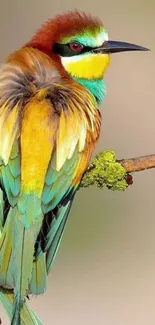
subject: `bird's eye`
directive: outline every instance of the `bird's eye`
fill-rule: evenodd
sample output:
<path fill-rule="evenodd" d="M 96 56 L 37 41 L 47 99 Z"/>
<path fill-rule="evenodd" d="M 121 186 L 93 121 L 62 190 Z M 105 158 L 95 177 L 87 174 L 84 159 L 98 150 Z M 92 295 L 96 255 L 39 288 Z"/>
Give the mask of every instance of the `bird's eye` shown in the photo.
<path fill-rule="evenodd" d="M 82 51 L 83 47 L 83 45 L 77 42 L 71 42 L 69 45 L 70 49 L 74 52 L 76 53 L 80 53 Z"/>

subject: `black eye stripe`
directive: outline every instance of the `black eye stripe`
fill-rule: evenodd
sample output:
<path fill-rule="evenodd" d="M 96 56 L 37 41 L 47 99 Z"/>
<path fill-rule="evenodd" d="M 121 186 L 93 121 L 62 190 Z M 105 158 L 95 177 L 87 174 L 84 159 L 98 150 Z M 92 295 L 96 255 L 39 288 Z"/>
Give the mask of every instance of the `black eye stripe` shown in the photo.
<path fill-rule="evenodd" d="M 53 47 L 53 53 L 58 54 L 64 57 L 69 57 L 81 54 L 86 52 L 90 52 L 94 49 L 91 47 L 87 46 L 83 46 L 82 50 L 78 53 L 75 52 L 71 50 L 70 45 L 69 47 L 69 43 L 67 44 L 65 44 L 55 43 Z"/>

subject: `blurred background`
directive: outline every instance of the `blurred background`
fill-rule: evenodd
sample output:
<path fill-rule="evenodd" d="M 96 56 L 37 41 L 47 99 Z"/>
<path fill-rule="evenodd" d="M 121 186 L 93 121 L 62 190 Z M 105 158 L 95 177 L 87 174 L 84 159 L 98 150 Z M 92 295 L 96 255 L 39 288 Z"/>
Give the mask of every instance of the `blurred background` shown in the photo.
<path fill-rule="evenodd" d="M 134 184 L 124 193 L 112 192 L 106 189 L 102 190 L 94 188 L 80 190 L 76 197 L 62 242 L 49 279 L 47 293 L 40 297 L 31 298 L 31 304 L 41 318 L 45 325 L 87 325 L 140 325 L 155 325 L 155 170 L 138 173 L 134 175 Z M 45 21 L 56 14 L 75 8 L 97 15 L 102 19 L 109 33 L 109 39 L 128 41 L 151 48 L 151 52 L 140 52 L 116 54 L 112 56 L 111 65 L 105 76 L 108 92 L 101 109 L 103 117 L 102 132 L 96 153 L 103 149 L 111 149 L 115 150 L 119 159 L 155 153 L 155 34 L 155 2 L 151 0 L 110 0 L 106 1 L 70 0 L 58 1 L 44 0 L 13 0 L 1 0 L 0 19 L 0 61 L 2 62 L 7 55 L 19 47 L 29 39 L 37 28 Z M 8 321 L 0 305 L 0 314 L 3 325 L 8 325 Z"/>

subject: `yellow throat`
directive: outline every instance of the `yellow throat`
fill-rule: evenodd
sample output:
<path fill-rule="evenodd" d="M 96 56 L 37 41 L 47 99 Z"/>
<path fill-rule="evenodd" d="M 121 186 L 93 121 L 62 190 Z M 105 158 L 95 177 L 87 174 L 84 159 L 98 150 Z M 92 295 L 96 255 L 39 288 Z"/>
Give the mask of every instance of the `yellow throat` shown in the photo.
<path fill-rule="evenodd" d="M 93 79 L 99 79 L 103 78 L 105 71 L 109 64 L 110 60 L 110 59 L 109 55 L 105 54 L 100 54 L 88 53 L 84 55 L 75 56 L 71 57 L 61 57 L 61 60 L 62 64 L 67 72 L 72 76 L 78 78 L 82 78 L 90 80 Z"/>

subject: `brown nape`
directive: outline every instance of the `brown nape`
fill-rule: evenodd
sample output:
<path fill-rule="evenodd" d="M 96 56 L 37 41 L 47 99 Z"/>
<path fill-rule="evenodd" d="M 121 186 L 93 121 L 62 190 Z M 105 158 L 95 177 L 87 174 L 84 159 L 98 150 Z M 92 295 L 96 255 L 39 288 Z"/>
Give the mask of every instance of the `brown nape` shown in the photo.
<path fill-rule="evenodd" d="M 75 11 L 70 11 L 65 14 L 56 16 L 55 18 L 49 20 L 44 24 L 41 27 L 35 34 L 32 38 L 26 45 L 27 46 L 33 47 L 38 49 L 46 53 L 52 52 L 52 45 L 56 42 L 60 41 L 63 37 L 73 35 L 81 31 L 82 32 L 87 28 L 93 29 L 103 25 L 101 21 L 97 18 L 83 12 Z"/>

